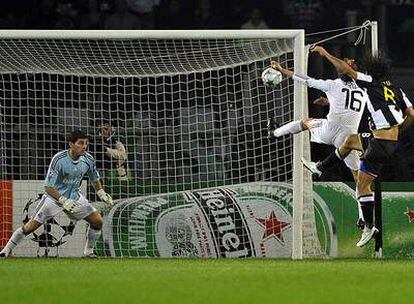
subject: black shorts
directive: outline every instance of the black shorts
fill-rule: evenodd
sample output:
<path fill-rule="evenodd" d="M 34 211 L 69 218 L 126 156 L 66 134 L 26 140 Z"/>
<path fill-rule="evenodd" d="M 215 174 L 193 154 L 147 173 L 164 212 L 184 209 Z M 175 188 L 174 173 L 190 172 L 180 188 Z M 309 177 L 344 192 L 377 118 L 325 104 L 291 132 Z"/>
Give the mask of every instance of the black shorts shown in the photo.
<path fill-rule="evenodd" d="M 377 139 L 378 138 L 371 137 L 367 144 L 367 146 L 362 155 L 359 170 L 363 172 L 371 175 L 377 177 L 380 173 L 383 163 L 387 162 L 395 151 L 397 146 L 397 141 Z"/>
<path fill-rule="evenodd" d="M 366 151 L 366 150 L 368 147 L 369 141 L 373 138 L 373 134 L 371 133 L 358 133 L 358 138 L 361 144 L 362 148 L 362 152 Z"/>

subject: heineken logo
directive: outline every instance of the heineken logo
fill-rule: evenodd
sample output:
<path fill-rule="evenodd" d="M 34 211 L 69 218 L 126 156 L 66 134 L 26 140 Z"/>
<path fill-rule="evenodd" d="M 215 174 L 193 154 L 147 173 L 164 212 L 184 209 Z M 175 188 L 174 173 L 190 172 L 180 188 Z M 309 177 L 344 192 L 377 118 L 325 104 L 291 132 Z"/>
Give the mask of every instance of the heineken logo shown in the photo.
<path fill-rule="evenodd" d="M 142 204 L 137 205 L 137 208 L 133 209 L 128 218 L 128 229 L 129 243 L 132 250 L 138 250 L 147 247 L 147 237 L 145 228 L 146 228 L 148 219 L 150 222 L 153 217 L 155 212 L 164 206 L 168 206 L 168 201 L 162 198 L 158 197 L 159 198 L 151 198 L 142 202 Z"/>
<path fill-rule="evenodd" d="M 290 184 L 270 183 L 254 183 L 163 194 L 145 197 L 130 198 L 119 202 L 111 210 L 105 220 L 103 237 L 107 251 L 112 256 L 177 257 L 204 257 L 227 258 L 266 257 L 290 257 L 292 252 L 292 189 Z"/>
<path fill-rule="evenodd" d="M 212 235 L 216 244 L 217 252 L 218 256 L 223 257 L 249 257 L 253 256 L 253 248 L 246 222 L 240 209 L 234 198 L 234 192 L 224 188 L 198 191 L 186 194 L 194 197 L 196 202 L 203 211 L 208 221 Z"/>
<path fill-rule="evenodd" d="M 257 221 L 264 226 L 265 230 L 262 238 L 265 240 L 268 238 L 273 237 L 282 244 L 284 244 L 284 242 L 283 231 L 291 227 L 291 225 L 289 222 L 279 221 L 274 211 L 271 211 L 269 218 L 258 218 Z"/>
<path fill-rule="evenodd" d="M 185 219 L 179 219 L 179 218 L 174 221 L 171 221 L 169 226 L 166 227 L 165 232 L 165 236 L 170 244 L 171 250 L 171 256 L 178 257 L 195 257 L 199 255 L 198 249 L 193 242 L 193 237 L 190 225 L 186 223 Z"/>

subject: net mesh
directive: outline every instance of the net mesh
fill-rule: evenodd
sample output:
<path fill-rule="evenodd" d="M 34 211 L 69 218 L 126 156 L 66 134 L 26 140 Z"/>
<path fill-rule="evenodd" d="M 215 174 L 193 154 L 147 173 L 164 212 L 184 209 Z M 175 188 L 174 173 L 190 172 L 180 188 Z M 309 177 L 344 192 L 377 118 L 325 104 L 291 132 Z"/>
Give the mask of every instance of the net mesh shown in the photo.
<path fill-rule="evenodd" d="M 14 40 L 1 40 L 0 45 L 0 54 L 2 58 L 0 65 L 0 73 L 43 73 L 67 75 L 77 75 L 133 77 L 146 77 L 165 76 L 217 70 L 255 62 L 259 60 L 265 60 L 272 56 L 292 50 L 292 40 L 286 39 L 246 39 L 228 40 L 224 39 L 216 40 L 193 40 L 190 44 L 188 40 L 167 40 L 156 39 L 152 40 Z"/>
<path fill-rule="evenodd" d="M 266 119 L 274 116 L 280 125 L 293 120 L 293 81 L 286 79 L 274 89 L 264 88 L 259 75 L 273 57 L 287 67 L 294 69 L 292 39 L 121 40 L 0 40 L 1 148 L 2 163 L 1 181 L 13 181 L 12 214 L 9 207 L 10 199 L 1 194 L 2 223 L 10 222 L 16 229 L 36 205 L 27 202 L 35 200 L 42 191 L 42 182 L 53 154 L 68 147 L 66 137 L 71 130 L 81 128 L 91 136 L 90 152 L 95 157 L 105 188 L 118 202 L 117 207 L 110 211 L 103 240 L 99 246 L 101 254 L 129 256 L 167 256 L 172 255 L 231 256 L 238 252 L 243 256 L 250 256 L 242 249 L 234 247 L 230 254 L 216 243 L 225 236 L 213 234 L 224 229 L 218 224 L 214 227 L 214 210 L 203 209 L 209 202 L 198 189 L 213 188 L 225 204 L 235 230 L 227 233 L 236 233 L 243 241 L 225 237 L 224 248 L 238 242 L 251 245 L 251 256 L 274 256 L 289 256 L 289 250 L 279 251 L 286 245 L 291 228 L 288 224 L 274 235 L 270 246 L 263 239 L 263 229 L 269 229 L 264 219 L 273 213 L 287 223 L 291 220 L 291 199 L 282 204 L 279 213 L 270 208 L 252 204 L 239 207 L 231 204 L 232 200 L 243 200 L 243 196 L 278 200 L 277 192 L 291 193 L 292 170 L 293 146 L 291 136 L 271 141 L 267 139 Z M 85 227 L 79 224 L 63 244 L 55 244 L 68 233 L 69 220 L 63 214 L 37 235 L 55 238 L 55 242 L 29 239 L 14 253 L 18 255 L 54 254 L 67 255 L 81 255 L 85 236 Z M 195 245 L 185 235 L 210 231 L 211 238 Z M 93 203 L 100 208 L 94 193 L 85 182 L 82 188 Z M 166 210 L 185 208 L 187 210 L 168 218 Z M 140 213 L 139 209 L 146 204 L 156 211 Z M 143 236 L 146 248 L 143 252 L 136 244 Z M 157 222 L 162 214 L 175 224 Z M 270 191 L 265 182 L 271 181 L 279 191 Z M 122 246 L 123 250 L 114 248 L 114 234 Z M 192 208 L 198 209 L 200 220 L 194 213 L 186 214 Z M 10 235 L 10 226 L 2 226 L 3 233 Z M 251 185 L 262 181 L 263 190 Z M 134 221 L 142 220 L 141 216 L 149 219 L 134 226 Z M 225 187 L 239 184 L 247 185 L 240 188 Z M 141 198 L 160 195 L 145 202 Z M 146 233 L 134 231 L 145 226 Z M 165 249 L 174 248 L 173 253 Z"/>

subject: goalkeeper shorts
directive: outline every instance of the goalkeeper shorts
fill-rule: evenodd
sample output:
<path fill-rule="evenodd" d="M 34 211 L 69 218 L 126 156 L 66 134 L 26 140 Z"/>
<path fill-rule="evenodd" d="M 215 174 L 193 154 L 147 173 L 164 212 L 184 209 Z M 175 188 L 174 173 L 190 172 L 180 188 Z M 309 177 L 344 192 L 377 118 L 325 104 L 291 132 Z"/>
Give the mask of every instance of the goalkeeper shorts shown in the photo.
<path fill-rule="evenodd" d="M 57 202 L 48 195 L 44 194 L 38 204 L 31 218 L 36 221 L 43 224 L 49 220 L 53 218 L 63 211 L 65 212 L 70 219 L 77 220 L 83 219 L 91 214 L 97 210 L 84 196 L 80 195 L 78 201 L 83 207 L 77 212 L 73 214 L 66 212 L 62 207 L 57 205 Z"/>

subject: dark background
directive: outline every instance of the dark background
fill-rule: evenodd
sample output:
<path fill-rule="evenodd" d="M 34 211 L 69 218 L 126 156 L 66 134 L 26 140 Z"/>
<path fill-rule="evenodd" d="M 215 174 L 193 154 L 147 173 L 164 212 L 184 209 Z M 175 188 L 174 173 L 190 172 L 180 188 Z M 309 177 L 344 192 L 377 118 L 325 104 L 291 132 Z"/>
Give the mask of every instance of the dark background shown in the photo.
<path fill-rule="evenodd" d="M 257 1 L 193 0 L 74 0 L 70 1 L 38 0 L 20 0 L 12 2 L 0 4 L 0 29 L 230 29 L 253 28 L 287 29 L 304 28 L 307 34 L 362 24 L 363 20 L 377 20 L 379 25 L 379 39 L 380 49 L 388 53 L 394 64 L 394 81 L 403 88 L 409 97 L 414 96 L 414 84 L 412 80 L 414 75 L 414 0 L 401 0 L 375 1 L 371 0 L 349 1 L 338 0 L 334 1 L 323 0 L 307 1 Z M 390 181 L 414 181 L 414 163 L 413 132 L 411 128 L 404 136 L 404 140 L 398 153 L 391 163 L 384 167 L 383 179 Z M 354 47 L 355 35 L 342 37 L 326 44 L 328 49 L 340 52 L 342 56 L 358 56 L 358 49 Z M 322 78 L 332 78 L 336 76 L 330 65 L 311 57 L 309 61 L 309 75 Z M 326 180 L 352 180 L 349 171 L 341 165 L 327 172 L 322 178 Z M 312 144 L 312 158 L 316 160 L 326 156 L 333 148 L 322 145 Z M 313 105 L 309 109 L 310 117 L 324 117 L 328 109 Z M 317 36 L 307 36 L 308 43 L 320 40 Z M 310 101 L 317 96 L 317 93 L 309 90 Z"/>

